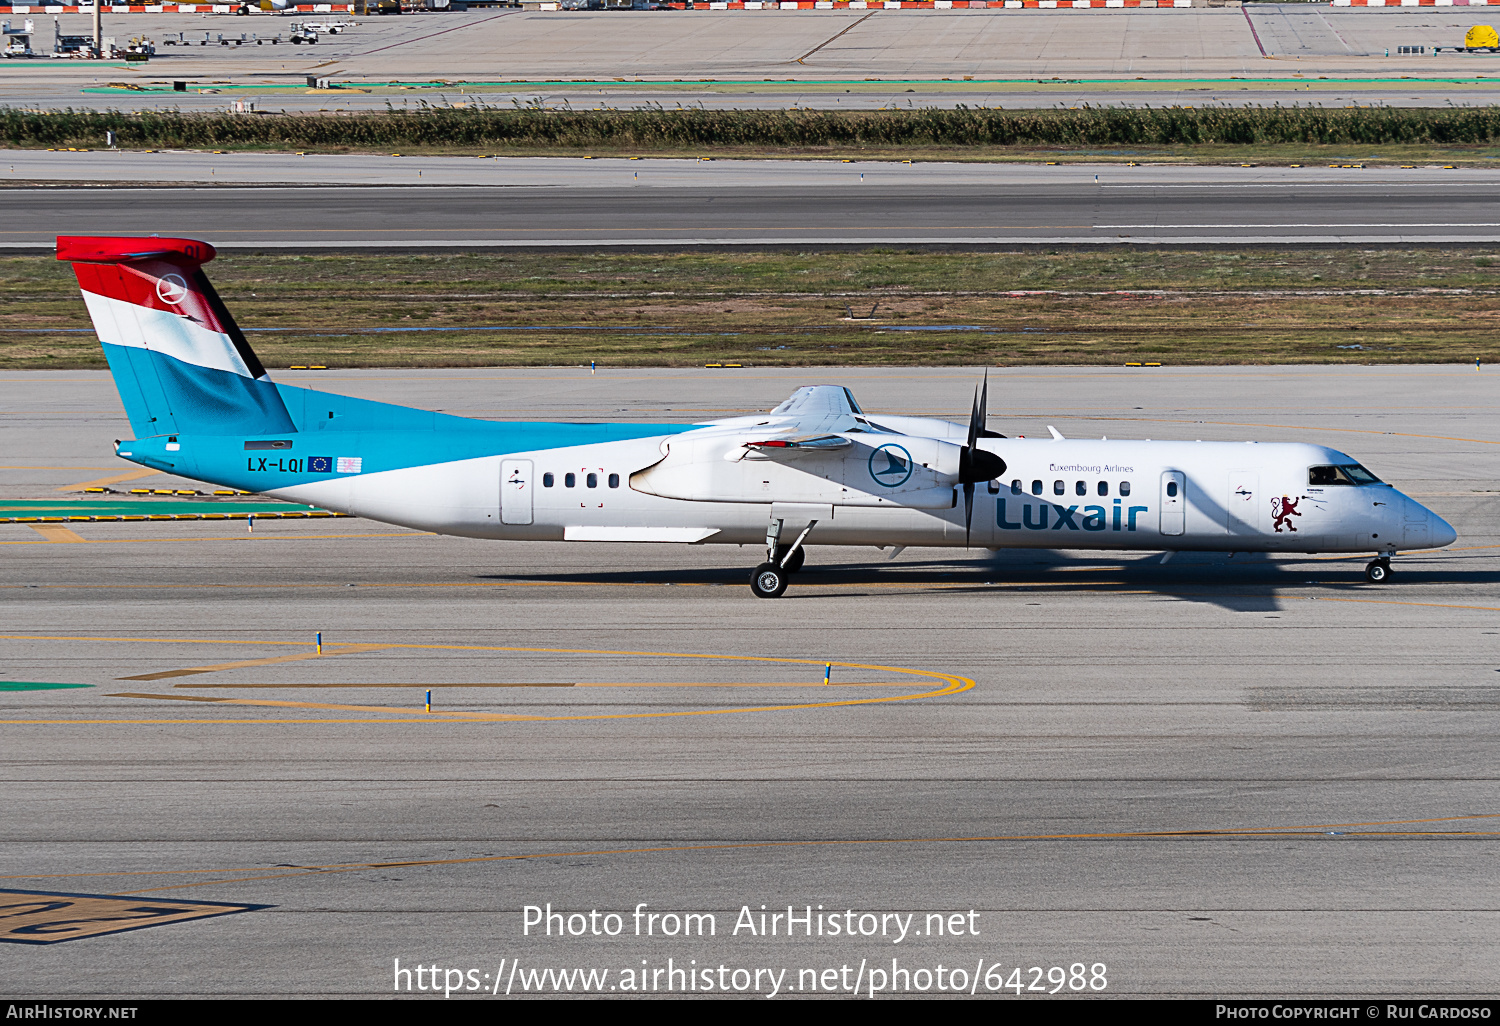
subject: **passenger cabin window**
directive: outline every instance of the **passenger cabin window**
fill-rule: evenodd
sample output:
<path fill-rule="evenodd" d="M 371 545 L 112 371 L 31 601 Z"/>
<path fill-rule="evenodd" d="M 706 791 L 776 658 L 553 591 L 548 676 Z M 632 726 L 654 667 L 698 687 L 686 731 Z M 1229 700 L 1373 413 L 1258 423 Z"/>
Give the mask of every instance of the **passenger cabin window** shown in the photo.
<path fill-rule="evenodd" d="M 1109 485 L 1107 481 L 1102 480 L 1098 482 L 1097 489 L 1098 496 L 1108 496 L 1109 492 Z"/>
<path fill-rule="evenodd" d="M 1129 496 L 1131 493 L 1131 489 L 1130 482 L 1126 481 L 1122 481 L 1119 485 L 1119 494 L 1122 496 Z"/>
<path fill-rule="evenodd" d="M 1064 481 L 1060 480 L 1055 480 L 1053 486 L 1053 493 L 1056 495 L 1064 495 L 1066 492 L 1066 486 Z"/>
<path fill-rule="evenodd" d="M 591 489 L 598 487 L 598 476 L 594 473 L 590 473 L 586 475 L 586 486 Z"/>
<path fill-rule="evenodd" d="M 988 493 L 992 495 L 1000 494 L 1001 486 L 999 480 L 990 480 L 987 485 Z"/>
<path fill-rule="evenodd" d="M 1178 485 L 1176 481 L 1168 481 L 1166 488 L 1166 493 L 1168 497 L 1176 497 L 1178 494 Z"/>
<path fill-rule="evenodd" d="M 1314 466 L 1309 468 L 1309 485 L 1319 486 L 1336 485 L 1362 485 L 1380 483 L 1378 478 L 1359 464 L 1348 465 Z"/>
<path fill-rule="evenodd" d="M 1087 483 L 1084 481 L 1080 480 L 1075 483 L 1075 493 L 1079 496 L 1085 496 L 1088 494 Z"/>
<path fill-rule="evenodd" d="M 1023 487 L 1021 479 L 1014 479 L 1010 484 L 1011 494 L 1015 495 L 1019 495 L 1023 493 Z"/>
<path fill-rule="evenodd" d="M 576 475 L 570 472 L 565 474 L 564 479 L 564 485 L 568 488 L 573 488 L 576 484 Z"/>
<path fill-rule="evenodd" d="M 608 477 L 608 486 L 611 488 L 618 488 L 620 484 L 620 478 L 618 473 L 611 473 Z"/>
<path fill-rule="evenodd" d="M 1043 482 L 1040 480 L 1034 480 L 1031 484 L 1031 490 L 1032 494 L 1037 495 L 1043 494 Z"/>
<path fill-rule="evenodd" d="M 553 473 L 549 472 L 543 474 L 543 486 L 547 488 L 553 487 L 555 479 Z"/>

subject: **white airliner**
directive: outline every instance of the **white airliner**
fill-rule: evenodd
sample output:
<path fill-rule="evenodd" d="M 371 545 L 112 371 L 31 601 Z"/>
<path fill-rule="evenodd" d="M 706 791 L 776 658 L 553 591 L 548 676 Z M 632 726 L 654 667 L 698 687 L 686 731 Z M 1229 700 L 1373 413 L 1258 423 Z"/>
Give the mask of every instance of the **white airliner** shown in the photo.
<path fill-rule="evenodd" d="M 1146 441 L 1007 438 L 986 429 L 986 390 L 976 395 L 969 424 L 863 412 L 848 389 L 833 385 L 804 386 L 771 412 L 697 424 L 567 424 L 481 421 L 273 384 L 202 270 L 215 251 L 202 241 L 159 238 L 59 237 L 57 258 L 72 262 L 135 435 L 116 446 L 118 456 L 146 467 L 412 528 L 476 538 L 584 542 L 765 543 L 766 559 L 750 575 L 755 596 L 779 597 L 802 564 L 809 544 L 1174 551 L 1372 553 L 1367 579 L 1384 581 L 1397 551 L 1448 546 L 1457 535 L 1443 519 L 1379 479 L 1344 453 L 1315 444 Z"/>

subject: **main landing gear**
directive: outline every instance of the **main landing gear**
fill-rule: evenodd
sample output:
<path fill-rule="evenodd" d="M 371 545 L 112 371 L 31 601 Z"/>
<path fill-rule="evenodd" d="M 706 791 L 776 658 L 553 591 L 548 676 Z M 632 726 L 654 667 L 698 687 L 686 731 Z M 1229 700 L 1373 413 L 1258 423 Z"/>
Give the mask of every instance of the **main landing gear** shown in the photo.
<path fill-rule="evenodd" d="M 1382 583 L 1386 581 L 1392 572 L 1389 557 L 1383 556 L 1374 559 L 1365 567 L 1365 575 L 1368 582 L 1375 583 Z"/>
<path fill-rule="evenodd" d="M 800 570 L 805 561 L 806 548 L 800 546 L 787 553 L 782 547 L 778 547 L 777 552 L 772 561 L 778 563 L 787 573 L 794 574 Z"/>
<path fill-rule="evenodd" d="M 767 548 L 768 560 L 755 568 L 750 581 L 752 592 L 758 598 L 778 598 L 786 591 L 791 575 L 796 573 L 803 565 L 805 558 L 803 543 L 817 521 L 811 520 L 790 547 L 779 544 L 783 520 L 775 520 L 767 527 Z"/>

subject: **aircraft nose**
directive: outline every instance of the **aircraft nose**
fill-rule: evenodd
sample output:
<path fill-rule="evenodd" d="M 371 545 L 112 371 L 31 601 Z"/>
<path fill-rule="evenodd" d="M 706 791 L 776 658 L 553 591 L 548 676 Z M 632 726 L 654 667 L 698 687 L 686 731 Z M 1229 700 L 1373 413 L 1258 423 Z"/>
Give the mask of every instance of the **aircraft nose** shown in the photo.
<path fill-rule="evenodd" d="M 1457 538 L 1456 530 L 1441 517 L 1429 511 L 1429 526 L 1431 542 L 1434 547 L 1442 547 L 1452 544 Z"/>
<path fill-rule="evenodd" d="M 1440 548 L 1451 544 L 1458 538 L 1455 529 L 1435 512 L 1408 496 L 1401 496 L 1404 500 L 1404 510 L 1398 517 L 1394 510 L 1401 510 L 1403 505 L 1397 504 L 1391 515 L 1401 523 L 1390 523 L 1387 527 L 1395 533 L 1400 532 L 1404 537 L 1405 547 L 1413 549 Z"/>
<path fill-rule="evenodd" d="M 1453 527 L 1436 513 L 1409 497 L 1406 498 L 1407 507 L 1405 517 L 1408 527 L 1414 524 L 1424 524 L 1426 528 L 1423 548 L 1439 548 L 1453 543 L 1457 538 L 1457 534 Z"/>

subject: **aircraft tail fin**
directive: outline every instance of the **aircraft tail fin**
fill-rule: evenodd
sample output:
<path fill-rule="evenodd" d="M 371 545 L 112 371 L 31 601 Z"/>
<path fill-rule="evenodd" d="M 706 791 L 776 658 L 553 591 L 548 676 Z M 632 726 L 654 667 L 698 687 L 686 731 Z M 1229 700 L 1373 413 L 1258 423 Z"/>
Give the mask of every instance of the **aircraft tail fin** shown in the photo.
<path fill-rule="evenodd" d="M 284 402 L 201 267 L 216 256 L 214 248 L 202 242 L 171 238 L 103 237 L 57 237 L 57 259 L 71 262 L 136 438 L 175 433 L 206 434 L 288 433 L 296 430 Z"/>

